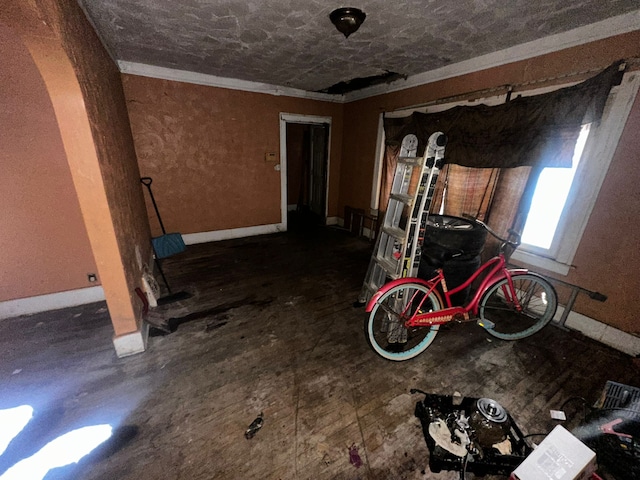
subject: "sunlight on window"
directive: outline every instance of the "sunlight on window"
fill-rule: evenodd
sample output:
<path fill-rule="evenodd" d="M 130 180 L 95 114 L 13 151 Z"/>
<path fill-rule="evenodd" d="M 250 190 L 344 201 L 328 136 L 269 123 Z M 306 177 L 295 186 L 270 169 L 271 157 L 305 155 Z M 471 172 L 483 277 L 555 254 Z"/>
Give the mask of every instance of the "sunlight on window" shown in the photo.
<path fill-rule="evenodd" d="M 575 175 L 576 170 L 583 152 L 589 130 L 589 125 L 584 125 L 576 142 L 571 168 L 544 168 L 540 175 L 532 201 L 531 207 L 522 235 L 522 243 L 546 249 L 550 248 Z"/>
<path fill-rule="evenodd" d="M 74 430 L 63 435 L 50 442 L 34 455 L 19 462 L 6 471 L 0 478 L 0 480 L 42 480 L 51 469 L 75 463 L 109 438 L 112 434 L 112 427 L 106 424 L 85 427 Z"/>
<path fill-rule="evenodd" d="M 0 410 L 0 456 L 4 453 L 9 444 L 24 428 L 31 419 L 33 415 L 33 408 L 27 404 L 9 409 Z"/>

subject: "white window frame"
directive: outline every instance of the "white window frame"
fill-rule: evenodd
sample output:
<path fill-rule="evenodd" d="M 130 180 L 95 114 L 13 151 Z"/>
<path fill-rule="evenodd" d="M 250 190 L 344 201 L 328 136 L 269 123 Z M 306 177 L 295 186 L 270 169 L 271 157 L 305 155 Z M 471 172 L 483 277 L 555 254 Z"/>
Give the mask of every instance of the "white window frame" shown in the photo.
<path fill-rule="evenodd" d="M 591 128 L 583 154 L 554 237 L 554 252 L 541 252 L 523 244 L 510 259 L 564 275 L 568 273 L 610 164 L 640 86 L 640 71 L 626 72 L 620 85 L 612 88 L 600 124 Z M 451 108 L 455 106 L 475 104 L 496 105 L 504 102 L 504 94 L 470 101 L 461 101 L 415 108 L 409 107 L 386 113 L 387 118 L 407 116 L 414 112 L 433 113 Z M 379 121 L 377 146 L 371 200 L 371 210 L 376 211 L 379 207 L 380 174 L 384 155 L 384 128 L 381 114 Z M 523 96 L 532 96 L 575 85 L 577 81 L 518 93 Z"/>
<path fill-rule="evenodd" d="M 629 72 L 624 75 L 621 84 L 611 89 L 600 124 L 592 126 L 562 214 L 550 250 L 545 250 L 523 244 L 512 256 L 511 259 L 564 275 L 568 273 L 605 177 L 612 160 L 621 135 L 632 107 L 640 85 L 640 72 Z"/>
<path fill-rule="evenodd" d="M 583 156 L 584 149 L 591 128 L 591 124 L 582 126 L 574 148 L 571 168 L 555 167 L 547 167 L 543 168 L 538 178 L 535 190 L 532 195 L 530 212 L 525 221 L 522 233 L 522 244 L 527 250 L 542 256 L 552 257 L 549 252 L 553 252 L 561 236 L 559 228 L 562 214 L 566 212 L 565 207 L 570 189 L 573 184 L 578 165 Z M 542 237 L 536 237 L 535 233 L 527 230 L 531 220 L 530 215 L 534 214 L 534 222 L 542 229 L 546 228 L 540 222 L 548 223 L 545 217 L 546 213 L 541 205 L 536 205 L 537 200 L 542 202 L 541 195 L 550 195 L 552 200 L 557 203 L 553 208 L 559 208 L 559 211 L 554 211 L 553 216 L 557 213 L 558 217 L 554 225 L 553 221 L 546 225 L 547 230 Z M 545 247 L 535 243 L 528 243 L 525 238 L 528 234 L 539 243 L 544 238 L 548 240 L 548 233 L 552 234 L 549 246 Z M 561 185 L 558 177 L 566 176 Z M 560 189 L 554 192 L 548 191 L 556 188 Z M 560 198 L 562 192 L 564 192 L 564 198 Z M 542 201 L 546 204 L 548 199 Z M 575 162 L 578 153 L 577 163 Z"/>

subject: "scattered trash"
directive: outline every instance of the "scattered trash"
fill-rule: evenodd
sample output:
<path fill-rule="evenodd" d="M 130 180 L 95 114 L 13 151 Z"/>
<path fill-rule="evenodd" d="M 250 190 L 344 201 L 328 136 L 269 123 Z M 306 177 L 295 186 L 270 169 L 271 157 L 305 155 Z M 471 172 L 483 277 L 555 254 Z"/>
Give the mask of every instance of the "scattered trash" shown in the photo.
<path fill-rule="evenodd" d="M 261 412 L 257 418 L 251 423 L 247 429 L 244 434 L 246 439 L 251 439 L 257 432 L 257 431 L 261 429 L 263 425 L 263 413 Z"/>
<path fill-rule="evenodd" d="M 567 419 L 565 414 L 564 411 L 554 410 L 550 410 L 550 417 L 555 420 L 565 421 Z"/>
<path fill-rule="evenodd" d="M 359 455 L 357 446 L 354 443 L 349 449 L 349 460 L 352 465 L 353 465 L 357 468 L 361 467 L 363 463 L 361 458 Z"/>
<path fill-rule="evenodd" d="M 458 457 L 463 458 L 467 456 L 467 447 L 470 443 L 470 439 L 467 433 L 460 429 L 455 429 L 453 434 L 447 425 L 446 421 L 440 418 L 437 418 L 429 424 L 428 433 L 435 442 L 435 444 L 450 453 Z"/>
<path fill-rule="evenodd" d="M 18 374 L 22 372 L 22 369 L 15 369 L 12 373 L 12 375 L 14 375 Z"/>
<path fill-rule="evenodd" d="M 507 438 L 506 439 L 499 443 L 493 445 L 492 447 L 496 449 L 500 452 L 501 455 L 511 455 L 512 453 L 512 445 L 511 441 Z"/>

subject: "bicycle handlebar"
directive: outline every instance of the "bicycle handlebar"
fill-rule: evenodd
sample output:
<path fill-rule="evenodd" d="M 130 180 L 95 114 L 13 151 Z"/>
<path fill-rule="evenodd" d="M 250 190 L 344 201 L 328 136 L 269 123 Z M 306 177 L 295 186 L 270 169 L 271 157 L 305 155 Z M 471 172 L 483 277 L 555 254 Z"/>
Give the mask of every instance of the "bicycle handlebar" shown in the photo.
<path fill-rule="evenodd" d="M 482 221 L 470 215 L 466 214 L 462 214 L 463 217 L 474 222 L 479 224 L 485 228 L 489 233 L 497 239 L 502 242 L 503 245 L 508 245 L 516 249 L 521 243 L 521 235 L 513 229 L 508 229 L 509 237 L 506 239 L 501 237 L 486 224 Z M 512 236 L 515 240 L 511 240 Z"/>

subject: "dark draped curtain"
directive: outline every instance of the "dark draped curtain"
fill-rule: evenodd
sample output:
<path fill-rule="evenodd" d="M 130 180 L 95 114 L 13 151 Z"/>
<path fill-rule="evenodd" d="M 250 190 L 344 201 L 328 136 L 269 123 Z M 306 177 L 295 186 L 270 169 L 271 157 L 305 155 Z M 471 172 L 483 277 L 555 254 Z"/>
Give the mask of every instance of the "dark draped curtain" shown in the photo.
<path fill-rule="evenodd" d="M 463 214 L 470 214 L 489 222 L 498 232 L 506 232 L 509 227 L 521 231 L 524 225 L 538 177 L 544 167 L 570 167 L 577 138 L 584 124 L 599 122 L 611 88 L 620 82 L 623 73 L 620 69 L 621 60 L 612 65 L 599 74 L 577 85 L 535 96 L 518 98 L 497 106 L 480 105 L 455 107 L 442 112 L 427 114 L 417 112 L 402 118 L 384 118 L 386 145 L 380 201 L 381 210 L 385 209 L 391 182 L 402 140 L 407 134 L 415 134 L 418 139 L 418 155 L 423 154 L 429 136 L 436 131 L 443 131 L 448 137 L 445 158 L 446 163 L 439 180 L 431 207 L 431 212 L 438 212 L 445 194 L 445 214 L 459 216 Z"/>
<path fill-rule="evenodd" d="M 622 74 L 619 69 L 621 61 L 612 65 L 599 74 L 577 85 L 535 96 L 518 98 L 497 106 L 460 106 L 438 113 L 416 113 L 404 118 L 385 118 L 384 125 L 387 146 L 399 146 L 406 135 L 415 134 L 418 139 L 418 154 L 422 153 L 431 134 L 439 130 L 447 135 L 446 162 L 468 167 L 483 168 L 510 168 L 522 166 L 570 167 L 574 148 L 582 124 L 599 122 L 611 87 L 619 82 Z"/>

